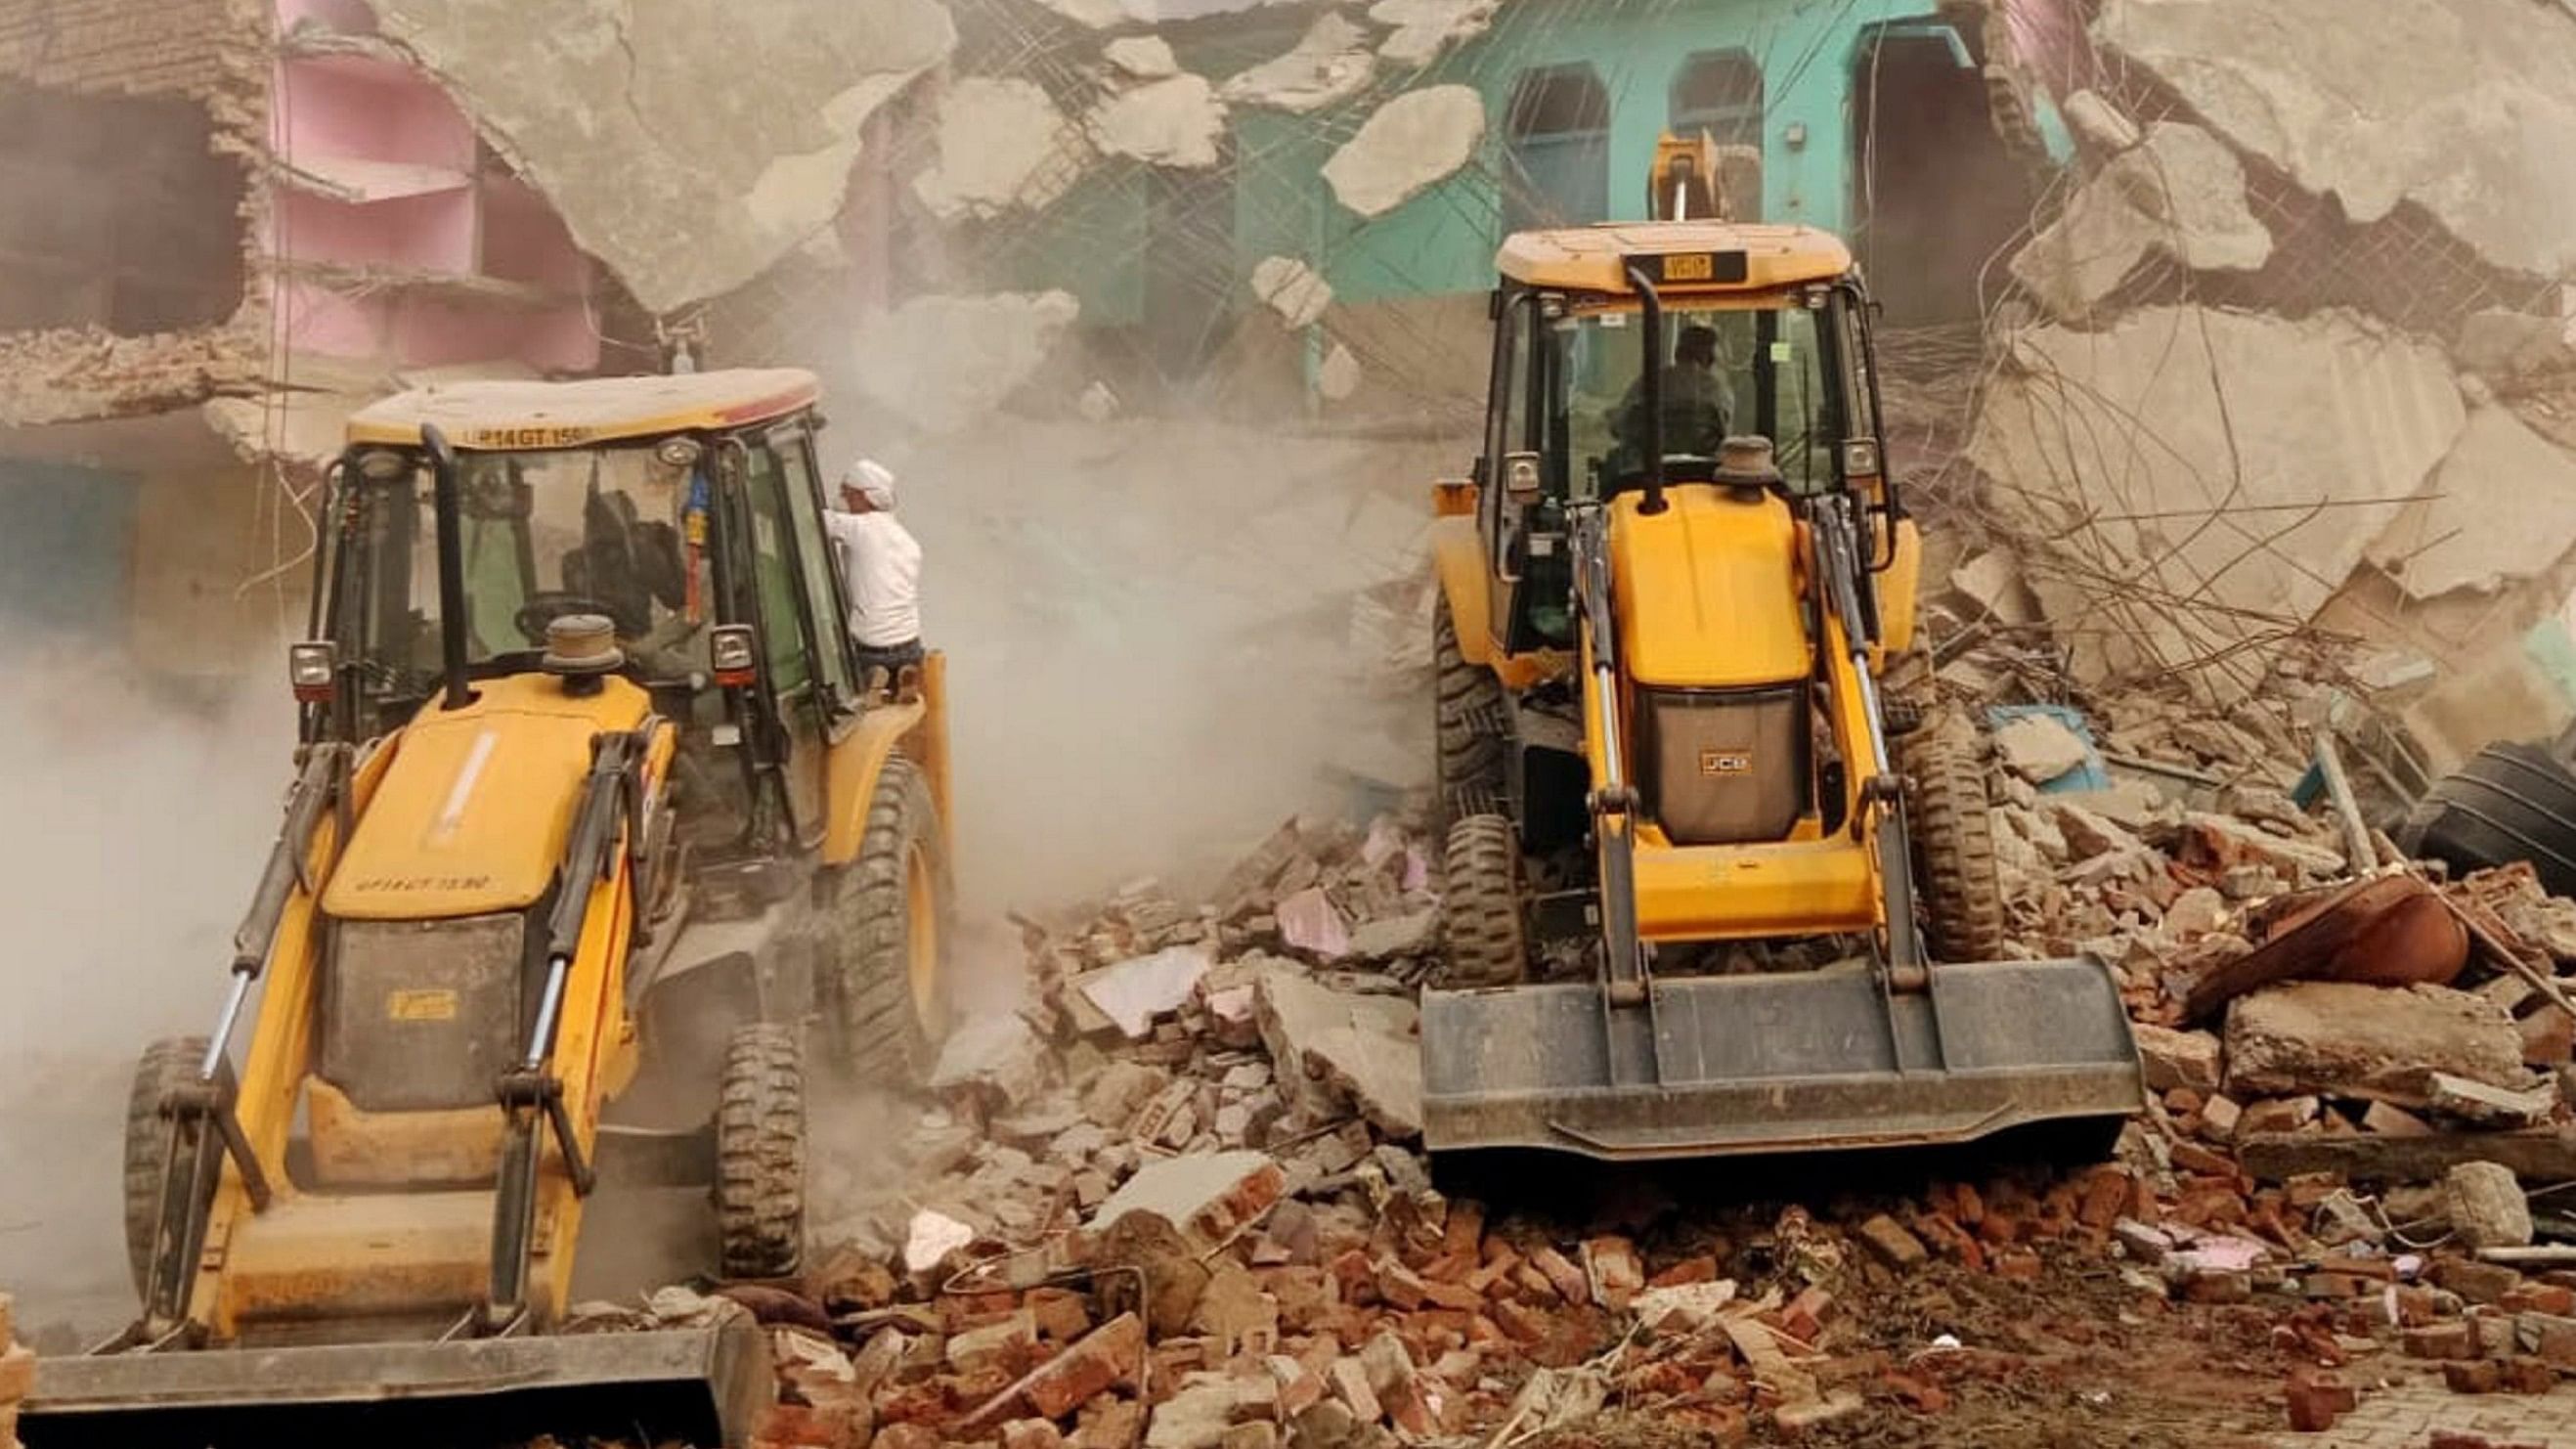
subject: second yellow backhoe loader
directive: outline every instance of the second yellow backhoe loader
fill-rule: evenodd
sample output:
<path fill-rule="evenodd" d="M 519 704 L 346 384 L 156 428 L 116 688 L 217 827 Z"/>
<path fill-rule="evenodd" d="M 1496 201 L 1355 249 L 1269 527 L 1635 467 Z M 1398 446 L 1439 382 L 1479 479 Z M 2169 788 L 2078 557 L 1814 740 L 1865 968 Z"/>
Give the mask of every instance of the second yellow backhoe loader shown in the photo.
<path fill-rule="evenodd" d="M 143 1310 L 130 1330 L 92 1355 L 42 1360 L 19 1432 L 32 1448 L 244 1449 L 297 1444 L 499 1446 L 540 1438 L 739 1444 L 771 1387 L 763 1336 L 747 1326 L 560 1335 L 593 1190 L 605 1182 L 706 1186 L 716 1215 L 717 1277 L 754 1280 L 797 1273 L 805 1248 L 805 1084 L 809 1067 L 857 1078 L 909 1078 L 943 1029 L 947 776 L 942 662 L 935 653 L 882 690 L 860 680 L 821 507 L 812 375 L 774 369 L 552 384 L 469 384 L 405 393 L 357 413 L 325 495 L 311 635 L 288 659 L 301 716 L 300 773 L 235 951 L 214 1032 L 150 1049 L 135 1084 L 126 1150 L 126 1227 Z"/>
<path fill-rule="evenodd" d="M 1658 1158 L 1962 1142 L 2031 1123 L 2075 1123 L 2098 1147 L 2144 1099 L 2132 1032 L 2110 973 L 2099 961 L 1997 961 L 2005 930 L 1978 761 L 1935 735 L 1898 750 L 1912 719 L 1880 697 L 1879 669 L 1912 639 L 1920 543 L 1884 461 L 1867 295 L 1844 244 L 1817 230 L 1719 220 L 1712 147 L 1666 140 L 1651 179 L 1652 221 L 1513 235 L 1501 247 L 1489 416 L 1477 477 L 1436 489 L 1438 760 L 1447 837 L 1444 913 L 1448 975 L 1421 1008 L 1426 1143 L 1434 1152 L 1539 1147 L 1605 1158 Z"/>

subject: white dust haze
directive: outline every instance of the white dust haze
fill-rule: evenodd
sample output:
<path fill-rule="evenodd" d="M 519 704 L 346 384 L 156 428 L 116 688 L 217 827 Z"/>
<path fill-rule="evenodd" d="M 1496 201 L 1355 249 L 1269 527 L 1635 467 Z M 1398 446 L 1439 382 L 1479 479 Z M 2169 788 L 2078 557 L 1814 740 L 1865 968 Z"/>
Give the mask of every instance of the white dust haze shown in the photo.
<path fill-rule="evenodd" d="M 8 957 L 0 972 L 0 1236 L 0 1287 L 16 1294 L 28 1333 L 71 1318 L 84 1332 L 113 1327 L 132 1306 L 122 1235 L 120 1172 L 123 1113 L 134 1060 L 152 1038 L 209 1031 L 224 988 L 231 934 L 251 895 L 290 780 L 293 722 L 281 664 L 274 682 L 252 678 L 212 705 L 137 682 L 124 662 L 96 645 L 21 644 L 0 660 L 11 686 L 0 698 L 0 914 L 7 924 Z"/>

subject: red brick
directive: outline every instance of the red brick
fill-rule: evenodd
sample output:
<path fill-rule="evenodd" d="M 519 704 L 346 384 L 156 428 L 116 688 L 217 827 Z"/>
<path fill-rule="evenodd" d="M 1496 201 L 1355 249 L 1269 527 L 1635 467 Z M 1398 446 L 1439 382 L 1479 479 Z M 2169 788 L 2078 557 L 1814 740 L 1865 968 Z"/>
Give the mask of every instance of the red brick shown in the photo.
<path fill-rule="evenodd" d="M 2538 1359 L 2526 1357 L 2515 1357 L 2504 1362 L 2502 1387 L 2508 1392 L 2531 1395 L 2548 1394 L 2555 1386 L 2559 1375 L 2551 1365 Z"/>
<path fill-rule="evenodd" d="M 2576 1372 L 2576 1318 L 2530 1313 L 2525 1313 L 2516 1319 L 2517 1333 L 2534 1340 L 2534 1351 L 2544 1360 L 2557 1368 Z"/>
<path fill-rule="evenodd" d="M 1059 1343 L 1070 1343 L 1088 1332 L 1092 1326 L 1089 1312 L 1082 1295 L 1065 1289 L 1043 1287 L 1032 1290 L 1027 1296 L 1026 1303 L 1038 1330 L 1044 1337 Z"/>
<path fill-rule="evenodd" d="M 2465 1360 L 2474 1357 L 2476 1342 L 2471 1327 L 2466 1322 L 2450 1321 L 2402 1330 L 2401 1337 L 2405 1353 L 2411 1357 L 2436 1360 Z"/>
<path fill-rule="evenodd" d="M 2475 1395 L 2493 1393 L 2501 1386 L 2503 1374 L 2502 1367 L 2494 1360 L 2476 1359 L 2472 1360 L 2446 1362 L 2443 1366 L 2445 1383 L 2453 1393 Z"/>
<path fill-rule="evenodd" d="M 1373 1424 L 1385 1419 L 1385 1410 L 1371 1386 L 1366 1370 L 1357 1358 L 1346 1357 L 1335 1361 L 1326 1376 L 1335 1394 L 1358 1421 L 1364 1424 Z"/>
<path fill-rule="evenodd" d="M 1713 1256 L 1704 1255 L 1681 1260 L 1651 1278 L 1647 1287 L 1660 1288 L 1710 1283 L 1716 1281 L 1719 1275 L 1716 1261 Z"/>
<path fill-rule="evenodd" d="M 2200 1144 L 2186 1141 L 2173 1144 L 2171 1151 L 2171 1162 L 2178 1171 L 2199 1175 L 2233 1179 L 2236 1172 L 2235 1164 L 2224 1155 Z"/>
<path fill-rule="evenodd" d="M 1514 1341 L 1525 1344 L 1537 1344 L 1547 1337 L 1550 1324 L 1549 1317 L 1543 1312 L 1513 1301 L 1497 1301 L 1490 1309 L 1492 1320 Z"/>
<path fill-rule="evenodd" d="M 2507 1312 L 2541 1314 L 2560 1317 L 2576 1316 L 2576 1290 L 2557 1284 L 2527 1282 L 2503 1296 L 2497 1304 Z"/>
<path fill-rule="evenodd" d="M 1530 1255 L 1530 1263 L 1542 1273 L 1557 1295 L 1570 1304 L 1584 1304 L 1590 1301 L 1590 1287 L 1584 1271 L 1551 1246 L 1542 1246 Z"/>
<path fill-rule="evenodd" d="M 2566 1064 L 2576 1052 L 2576 1022 L 2554 1006 L 2545 1006 L 2517 1022 L 2525 1065 L 2548 1068 Z"/>
<path fill-rule="evenodd" d="M 1607 1235 L 1587 1240 L 1581 1245 L 1582 1263 L 1588 1284 L 1590 1300 L 1614 1311 L 1623 1310 L 1636 1293 L 1646 1285 L 1643 1264 L 1633 1243 L 1622 1237 Z"/>
<path fill-rule="evenodd" d="M 2473 1303 L 2496 1304 L 2522 1284 L 2522 1275 L 2513 1268 L 2464 1258 L 2447 1258 L 2434 1263 L 2431 1275 L 2436 1284 Z"/>
<path fill-rule="evenodd" d="M 1451 1199 L 1448 1205 L 1443 1234 L 1443 1250 L 1445 1254 L 1463 1257 L 1470 1266 L 1479 1260 L 1485 1217 L 1483 1206 L 1471 1200 Z"/>
<path fill-rule="evenodd" d="M 2201 1270 L 2190 1274 L 2183 1283 L 2183 1296 L 2192 1303 L 2207 1305 L 2239 1304 L 2249 1301 L 2252 1295 L 2251 1275 L 2240 1272 Z"/>
<path fill-rule="evenodd" d="M 1928 1259 L 1928 1251 L 1920 1239 L 1889 1215 L 1879 1214 L 1861 1223 L 1855 1231 L 1873 1253 L 1889 1266 L 1901 1270 L 1909 1270 L 1920 1265 Z"/>
<path fill-rule="evenodd" d="M 855 1449 L 861 1438 L 858 1411 L 854 1406 L 839 1406 L 829 1409 L 785 1403 L 771 1405 L 760 1413 L 751 1433 L 751 1449 Z"/>
<path fill-rule="evenodd" d="M 2289 1426 L 2296 1432 L 2309 1433 L 2324 1432 L 2333 1428 L 2339 1417 L 2355 1408 L 2357 1396 L 2350 1386 L 2328 1378 L 2294 1378 L 2287 1388 Z"/>
<path fill-rule="evenodd" d="M 1135 1386 L 1147 1355 L 1144 1323 L 1133 1313 L 1128 1312 L 1100 1327 L 986 1402 L 968 1418 L 970 1428 L 991 1429 L 1013 1416 L 1015 1408 L 1049 1420 L 1061 1419 L 1083 1403 L 1115 1386 Z"/>
<path fill-rule="evenodd" d="M 2100 1169 L 2086 1182 L 2076 1216 L 2084 1226 L 2098 1230 L 2107 1230 L 2123 1213 L 2130 1198 L 2130 1180 L 2127 1174 L 2116 1169 Z"/>

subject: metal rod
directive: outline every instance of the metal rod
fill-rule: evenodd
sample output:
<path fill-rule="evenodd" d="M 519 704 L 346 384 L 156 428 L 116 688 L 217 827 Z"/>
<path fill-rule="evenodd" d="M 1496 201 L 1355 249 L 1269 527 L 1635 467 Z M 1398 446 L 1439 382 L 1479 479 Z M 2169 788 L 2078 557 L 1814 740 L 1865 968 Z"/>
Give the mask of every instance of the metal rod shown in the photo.
<path fill-rule="evenodd" d="M 199 1081 L 210 1083 L 215 1080 L 225 1059 L 232 1034 L 237 1028 L 254 974 L 235 969 L 217 1024 L 199 1068 Z"/>
<path fill-rule="evenodd" d="M 441 708 L 450 711 L 464 707 L 471 699 L 467 678 L 467 627 L 462 555 L 461 506 L 455 454 L 435 424 L 424 423 L 421 428 L 422 441 L 431 459 L 440 599 L 441 640 L 445 687 Z"/>
<path fill-rule="evenodd" d="M 541 1069 L 549 1056 L 566 983 L 569 960 L 560 956 L 551 956 L 548 962 L 548 970 L 533 1031 L 522 1061 L 522 1066 L 531 1071 Z M 568 881 L 564 889 L 573 889 Z"/>
<path fill-rule="evenodd" d="M 2314 731 L 2315 753 L 2329 795 L 2340 819 L 2345 837 L 2345 851 L 2354 875 L 2366 874 L 2378 867 L 2378 855 L 2329 725 L 2321 724 Z"/>

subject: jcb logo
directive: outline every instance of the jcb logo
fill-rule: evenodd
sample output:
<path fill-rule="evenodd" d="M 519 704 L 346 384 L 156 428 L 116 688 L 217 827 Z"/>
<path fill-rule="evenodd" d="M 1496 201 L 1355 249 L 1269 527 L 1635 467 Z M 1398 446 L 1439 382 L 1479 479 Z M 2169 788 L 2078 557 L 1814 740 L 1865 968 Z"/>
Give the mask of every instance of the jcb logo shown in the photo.
<path fill-rule="evenodd" d="M 1699 761 L 1701 774 L 1706 777 L 1719 778 L 1747 775 L 1752 771 L 1752 759 L 1750 751 L 1709 749 L 1700 751 Z"/>

